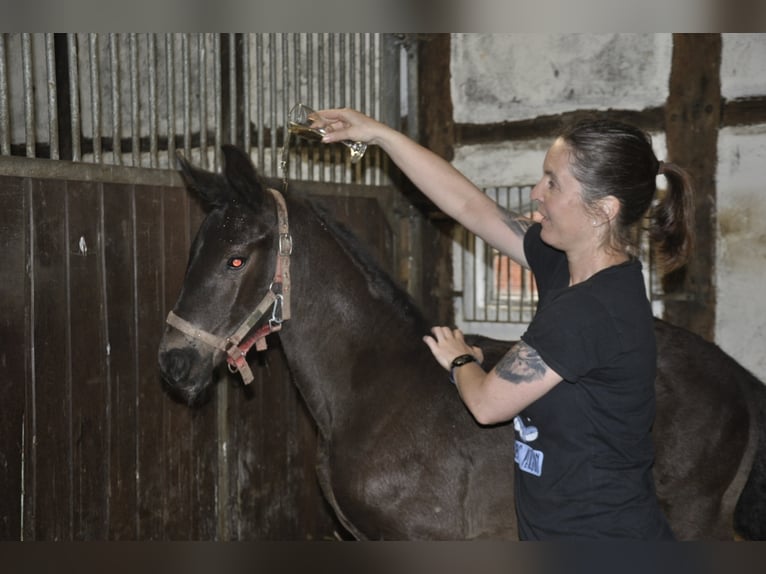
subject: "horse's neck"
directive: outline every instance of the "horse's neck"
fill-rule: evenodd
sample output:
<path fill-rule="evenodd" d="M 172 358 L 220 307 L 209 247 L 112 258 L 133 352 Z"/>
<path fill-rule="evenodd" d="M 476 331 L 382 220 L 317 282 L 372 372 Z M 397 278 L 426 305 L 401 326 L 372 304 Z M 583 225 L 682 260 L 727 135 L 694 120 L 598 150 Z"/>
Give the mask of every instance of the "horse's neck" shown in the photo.
<path fill-rule="evenodd" d="M 411 355 L 413 346 L 420 352 L 425 348 L 411 322 L 401 310 L 392 313 L 394 303 L 384 297 L 377 297 L 372 294 L 367 279 L 328 230 L 316 221 L 296 224 L 295 249 L 292 258 L 292 318 L 283 325 L 280 336 L 285 354 L 296 383 L 321 431 L 328 435 L 338 419 L 344 419 L 348 410 L 358 410 L 361 401 L 374 400 L 375 389 L 371 380 L 362 380 L 366 375 L 360 374 L 388 356 Z"/>

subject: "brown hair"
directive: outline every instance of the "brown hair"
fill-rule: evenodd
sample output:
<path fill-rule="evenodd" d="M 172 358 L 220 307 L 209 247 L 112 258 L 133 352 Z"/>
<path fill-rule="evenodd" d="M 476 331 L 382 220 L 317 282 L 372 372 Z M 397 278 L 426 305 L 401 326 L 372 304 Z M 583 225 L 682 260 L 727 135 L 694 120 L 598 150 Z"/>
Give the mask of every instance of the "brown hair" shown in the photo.
<path fill-rule="evenodd" d="M 649 233 L 663 269 L 667 272 L 682 266 L 688 256 L 693 239 L 692 181 L 688 173 L 676 164 L 659 162 L 652 149 L 650 135 L 637 127 L 617 121 L 600 119 L 586 119 L 565 128 L 560 135 L 570 148 L 572 173 L 582 186 L 583 200 L 587 208 L 594 209 L 598 200 L 611 195 L 618 199 L 620 206 L 619 215 L 611 226 L 608 240 L 610 247 L 637 255 L 642 221 L 651 207 Z M 668 182 L 668 192 L 655 200 L 657 174 L 664 174 Z"/>

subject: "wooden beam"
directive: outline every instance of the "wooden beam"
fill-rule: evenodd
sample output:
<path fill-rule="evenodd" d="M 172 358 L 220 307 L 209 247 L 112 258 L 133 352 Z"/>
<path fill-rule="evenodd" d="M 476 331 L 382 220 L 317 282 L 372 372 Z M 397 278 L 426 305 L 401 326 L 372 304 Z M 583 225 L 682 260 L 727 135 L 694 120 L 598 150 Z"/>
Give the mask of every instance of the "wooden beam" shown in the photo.
<path fill-rule="evenodd" d="M 714 286 L 716 247 L 715 236 L 717 147 L 722 107 L 720 72 L 722 43 L 720 34 L 674 34 L 671 72 L 665 112 L 668 159 L 688 169 L 695 182 L 694 206 L 696 238 L 693 254 L 685 267 L 662 278 L 663 288 L 668 297 L 665 303 L 664 318 L 675 324 L 686 328 L 709 340 L 714 340 L 716 303 Z"/>
<path fill-rule="evenodd" d="M 451 96 L 450 64 L 451 52 L 451 35 L 447 33 L 419 35 L 418 74 L 418 87 L 419 139 L 422 144 L 450 162 L 454 155 L 455 131 L 453 108 Z"/>
<path fill-rule="evenodd" d="M 648 131 L 664 131 L 664 111 L 662 107 L 639 110 L 596 110 L 582 109 L 560 114 L 539 116 L 530 119 L 489 124 L 457 124 L 454 129 L 456 144 L 461 145 L 471 145 L 490 144 L 505 141 L 523 141 L 541 138 L 546 139 L 552 139 L 558 135 L 562 126 L 568 123 L 587 116 L 597 115 L 604 118 L 628 122 Z"/>
<path fill-rule="evenodd" d="M 418 34 L 417 84 L 418 96 L 418 138 L 421 143 L 448 161 L 454 157 L 455 131 L 453 108 L 451 96 L 451 35 L 447 33 L 434 34 Z M 451 234 L 452 220 L 430 218 L 439 210 L 421 194 L 413 194 L 417 199 L 413 203 L 419 210 L 429 216 L 427 224 L 420 223 L 412 229 L 417 229 L 417 244 L 411 243 L 413 254 L 420 262 L 420 299 L 425 315 L 438 324 L 453 324 Z M 418 218 L 410 218 L 415 223 Z"/>
<path fill-rule="evenodd" d="M 561 114 L 540 116 L 530 119 L 482 124 L 459 123 L 454 125 L 455 146 L 490 144 L 513 141 L 526 141 L 534 139 L 555 137 L 561 125 L 582 116 L 597 114 L 616 120 L 626 121 L 650 132 L 665 131 L 665 107 L 663 106 L 635 110 L 609 109 L 604 111 L 592 110 L 578 110 Z M 721 101 L 720 127 L 728 127 L 766 123 L 766 97 L 760 96 Z"/>

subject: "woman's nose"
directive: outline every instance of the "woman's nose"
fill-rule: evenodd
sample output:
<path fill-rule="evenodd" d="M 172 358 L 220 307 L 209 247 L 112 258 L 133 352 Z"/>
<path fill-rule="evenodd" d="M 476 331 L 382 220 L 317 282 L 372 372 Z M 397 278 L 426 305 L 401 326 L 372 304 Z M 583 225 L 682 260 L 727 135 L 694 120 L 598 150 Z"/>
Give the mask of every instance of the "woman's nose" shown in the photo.
<path fill-rule="evenodd" d="M 539 202 L 541 199 L 542 195 L 539 190 L 541 185 L 542 184 L 538 183 L 532 189 L 530 195 L 530 199 Z"/>

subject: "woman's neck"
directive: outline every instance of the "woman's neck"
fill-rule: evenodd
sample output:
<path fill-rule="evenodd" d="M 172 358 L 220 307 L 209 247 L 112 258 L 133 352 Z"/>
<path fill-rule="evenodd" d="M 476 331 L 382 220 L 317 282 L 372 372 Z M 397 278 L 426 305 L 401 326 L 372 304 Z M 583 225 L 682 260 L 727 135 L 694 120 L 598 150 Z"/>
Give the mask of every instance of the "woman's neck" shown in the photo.
<path fill-rule="evenodd" d="M 621 264 L 629 260 L 629 256 L 625 252 L 605 251 L 601 250 L 595 253 L 582 254 L 578 256 L 567 253 L 570 277 L 570 286 L 583 282 L 604 269 Z"/>

